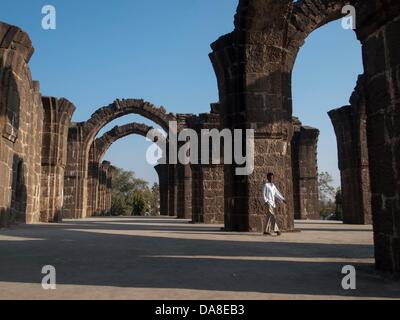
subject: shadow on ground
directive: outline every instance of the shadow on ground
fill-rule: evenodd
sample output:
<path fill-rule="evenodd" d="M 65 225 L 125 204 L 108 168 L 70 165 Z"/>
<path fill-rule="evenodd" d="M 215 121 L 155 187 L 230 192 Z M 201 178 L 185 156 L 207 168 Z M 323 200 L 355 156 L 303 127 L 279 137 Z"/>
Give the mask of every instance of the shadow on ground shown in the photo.
<path fill-rule="evenodd" d="M 373 246 L 357 244 L 298 243 L 288 241 L 278 242 L 268 239 L 264 240 L 255 234 L 253 241 L 239 239 L 243 234 L 233 235 L 221 232 L 218 227 L 208 226 L 196 226 L 176 220 L 162 219 L 114 218 L 116 219 L 92 219 L 80 221 L 67 221 L 66 224 L 22 226 L 0 232 L 0 282 L 25 283 L 40 284 L 43 276 L 40 271 L 44 265 L 52 265 L 57 268 L 57 284 L 122 287 L 120 288 L 164 288 L 221 291 L 271 293 L 275 294 L 362 297 L 400 298 L 400 284 L 381 277 L 375 273 L 373 264 L 367 263 L 354 264 L 358 272 L 356 291 L 344 291 L 341 286 L 342 277 L 341 270 L 347 259 L 373 259 Z M 224 239 L 225 234 L 238 240 Z M 337 230 L 323 229 L 324 232 L 337 232 Z M 339 262 L 332 262 L 333 258 L 342 260 Z M 204 239 L 194 238 L 203 234 Z M 345 229 L 341 232 L 354 232 Z"/>

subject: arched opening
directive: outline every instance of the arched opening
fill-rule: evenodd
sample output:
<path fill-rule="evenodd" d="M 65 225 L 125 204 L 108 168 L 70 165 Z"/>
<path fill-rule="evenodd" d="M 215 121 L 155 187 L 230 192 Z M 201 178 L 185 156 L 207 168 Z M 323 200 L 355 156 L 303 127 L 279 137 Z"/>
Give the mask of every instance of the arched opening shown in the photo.
<path fill-rule="evenodd" d="M 356 86 L 358 77 L 363 73 L 361 45 L 352 30 L 343 28 L 340 20 L 331 22 L 317 29 L 308 36 L 297 57 L 292 75 L 293 114 L 299 117 L 304 126 L 294 134 L 300 145 L 297 152 L 298 163 L 293 165 L 295 219 L 321 218 L 332 220 L 342 220 L 346 223 L 361 224 L 372 222 L 370 209 L 365 207 L 369 201 L 367 191 L 362 189 L 368 182 L 367 152 L 356 147 L 366 145 L 365 110 L 361 110 L 353 98 L 349 101 Z M 309 126 L 319 129 L 311 141 L 310 137 L 312 130 Z M 318 140 L 318 156 L 314 158 L 315 146 Z M 316 197 L 314 193 L 317 185 L 319 196 L 315 206 Z M 316 164 L 319 171 L 314 170 Z"/>
<path fill-rule="evenodd" d="M 157 216 L 165 212 L 165 208 L 161 209 L 161 198 L 165 198 L 165 189 L 160 190 L 160 184 L 166 185 L 165 177 L 160 174 L 159 169 L 155 167 L 158 159 L 149 159 L 149 148 L 153 146 L 153 142 L 143 138 L 147 136 L 154 128 L 142 123 L 132 122 L 125 125 L 117 126 L 101 135 L 92 143 L 89 153 L 88 178 L 87 186 L 88 198 L 87 216 L 110 215 L 136 215 Z M 114 156 L 118 161 L 112 162 L 103 159 L 111 160 Z"/>
<path fill-rule="evenodd" d="M 87 207 L 88 209 L 88 180 L 90 148 L 100 132 L 110 126 L 114 121 L 121 120 L 126 116 L 131 115 L 139 115 L 155 123 L 167 132 L 169 127 L 169 122 L 175 120 L 175 115 L 167 113 L 163 107 L 157 107 L 143 100 L 133 99 L 126 100 L 117 100 L 108 106 L 98 109 L 91 117 L 88 121 L 76 124 L 70 127 L 69 134 L 67 170 L 67 174 L 65 178 L 65 185 L 64 190 L 66 202 L 65 203 L 64 217 L 69 218 L 83 218 L 88 216 Z M 68 173 L 73 173 L 74 175 L 68 177 Z"/>

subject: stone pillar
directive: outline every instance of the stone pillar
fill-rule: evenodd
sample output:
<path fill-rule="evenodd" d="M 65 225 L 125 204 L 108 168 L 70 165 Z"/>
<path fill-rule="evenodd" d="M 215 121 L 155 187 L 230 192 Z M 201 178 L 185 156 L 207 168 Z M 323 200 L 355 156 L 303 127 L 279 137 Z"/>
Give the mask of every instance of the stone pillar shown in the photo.
<path fill-rule="evenodd" d="M 40 222 L 62 222 L 64 175 L 67 157 L 67 152 L 68 130 L 73 113 L 76 107 L 66 99 L 58 99 L 50 97 L 43 97 L 42 101 L 44 109 L 44 116 L 42 146 L 41 205 L 41 213 Z"/>
<path fill-rule="evenodd" d="M 112 198 L 113 182 L 113 178 L 115 171 L 115 167 L 111 166 L 110 165 L 107 171 L 106 191 L 105 200 L 105 205 L 104 212 L 107 216 L 108 215 L 111 213 L 112 203 Z"/>
<path fill-rule="evenodd" d="M 186 219 L 191 219 L 193 218 L 192 207 L 192 173 L 191 166 L 189 165 L 185 165 L 184 167 L 183 165 L 184 177 L 184 205 L 183 218 Z"/>
<path fill-rule="evenodd" d="M 191 169 L 190 165 L 183 165 L 179 164 L 176 166 L 177 170 L 177 181 L 176 183 L 178 192 L 177 203 L 177 210 L 178 218 L 183 219 L 192 219 L 192 186 Z"/>
<path fill-rule="evenodd" d="M 191 165 L 191 172 L 192 198 L 192 210 L 193 222 L 197 223 L 216 224 L 224 224 L 224 166 L 222 165 L 223 159 L 221 159 L 221 164 L 212 164 L 212 149 L 210 144 L 210 148 L 209 152 L 210 158 L 210 164 Z M 211 104 L 211 113 L 202 114 L 197 117 L 192 117 L 188 123 L 190 127 L 196 131 L 201 138 L 199 142 L 199 155 L 206 150 L 201 150 L 202 140 L 205 137 L 201 135 L 201 130 L 205 130 L 220 129 L 219 104 Z M 221 148 L 223 148 L 223 138 L 221 141 Z M 221 157 L 223 154 L 221 149 Z"/>
<path fill-rule="evenodd" d="M 168 165 L 160 165 L 162 164 L 155 166 L 155 170 L 157 171 L 159 179 L 160 193 L 160 215 L 164 216 L 168 216 L 168 204 L 169 200 L 168 189 Z"/>
<path fill-rule="evenodd" d="M 399 102 L 400 96 L 400 2 L 395 0 L 375 1 L 371 4 L 364 1 L 357 1 L 357 34 L 362 44 L 365 75 L 364 81 L 367 122 L 367 129 L 373 222 L 374 226 L 376 265 L 378 270 L 396 273 L 400 273 L 400 134 L 399 126 L 400 112 Z"/>
<path fill-rule="evenodd" d="M 292 142 L 292 150 L 293 182 L 294 213 L 295 219 L 304 220 L 320 220 L 318 184 L 317 146 L 318 144 L 319 130 L 312 127 L 302 126 L 300 122 L 295 122 L 295 130 Z"/>
<path fill-rule="evenodd" d="M 100 166 L 98 153 L 99 151 L 96 144 L 96 139 L 92 144 L 89 153 L 88 175 L 87 186 L 87 192 L 88 196 L 87 201 L 87 217 L 96 216 L 100 214 L 97 210 L 98 206 L 97 201 L 98 203 L 99 179 L 99 168 Z"/>
<path fill-rule="evenodd" d="M 272 4 L 275 14 L 270 25 L 263 30 L 258 30 L 254 32 L 246 31 L 243 25 L 245 19 L 237 21 L 235 32 L 222 37 L 212 45 L 213 52 L 210 56 L 217 75 L 220 96 L 222 128 L 232 129 L 251 129 L 255 130 L 254 152 L 255 156 L 255 167 L 253 173 L 248 176 L 240 176 L 235 173 L 236 165 L 225 165 L 225 226 L 227 230 L 238 231 L 261 231 L 261 218 L 265 211 L 265 206 L 262 200 L 262 190 L 269 172 L 274 172 L 276 184 L 288 200 L 288 204 L 280 206 L 276 213 L 279 224 L 284 231 L 294 230 L 291 143 L 293 133 L 291 93 L 290 85 L 292 62 L 282 64 L 289 52 L 279 45 L 284 42 L 286 34 L 282 28 L 287 10 L 287 3 L 279 1 Z M 246 146 L 248 142 L 243 139 L 242 145 Z"/>
<path fill-rule="evenodd" d="M 67 164 L 65 172 L 64 191 L 64 207 L 63 212 L 64 218 L 73 219 L 78 219 L 86 217 L 86 212 L 87 194 L 86 190 L 87 186 L 86 171 L 85 165 L 88 161 L 85 161 L 86 154 L 84 146 L 85 145 L 84 128 L 82 123 L 75 124 L 75 123 L 70 126 L 68 135 L 67 160 Z"/>
<path fill-rule="evenodd" d="M 368 152 L 366 130 L 366 123 L 365 104 L 361 89 L 361 77 L 357 88 L 351 99 L 352 105 L 343 107 L 329 112 L 337 137 L 339 164 L 339 169 L 341 173 L 341 179 L 343 215 L 343 221 L 347 224 L 372 224 L 369 166 Z"/>
<path fill-rule="evenodd" d="M 109 187 L 108 186 L 108 172 L 110 168 L 111 164 L 107 161 L 103 161 L 103 162 L 100 167 L 99 172 L 99 183 L 98 202 L 98 206 L 96 211 L 101 215 L 105 215 L 110 208 L 107 208 L 108 199 L 108 195 L 107 195 Z"/>
<path fill-rule="evenodd" d="M 184 176 L 185 172 L 184 171 L 185 169 L 183 165 L 179 164 L 175 165 L 176 171 L 175 170 L 176 177 L 177 197 L 176 202 L 177 200 L 177 217 L 180 219 L 184 219 L 185 201 L 185 191 Z"/>
<path fill-rule="evenodd" d="M 177 171 L 176 169 L 177 165 L 173 165 L 169 164 L 168 167 L 168 182 L 169 206 L 168 204 L 169 212 L 169 216 L 176 217 L 178 216 L 178 196 Z"/>

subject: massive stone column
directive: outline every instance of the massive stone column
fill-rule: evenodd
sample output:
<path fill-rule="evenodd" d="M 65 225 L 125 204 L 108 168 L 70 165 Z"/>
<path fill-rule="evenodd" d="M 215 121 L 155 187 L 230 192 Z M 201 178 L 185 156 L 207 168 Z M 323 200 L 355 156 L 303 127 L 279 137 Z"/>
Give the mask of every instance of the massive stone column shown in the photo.
<path fill-rule="evenodd" d="M 200 138 L 199 141 L 199 155 L 201 156 L 203 152 L 209 152 L 209 164 L 191 164 L 192 203 L 192 221 L 196 223 L 217 224 L 224 224 L 224 167 L 221 160 L 220 164 L 212 164 L 212 147 L 210 138 L 209 150 L 202 150 L 201 146 L 206 138 L 202 133 L 202 130 L 211 130 L 215 129 L 219 131 L 220 125 L 219 104 L 211 104 L 211 113 L 205 113 L 198 116 L 193 116 L 189 122 L 189 127 L 195 130 Z M 221 137 L 221 149 L 223 149 L 224 141 Z"/>
<path fill-rule="evenodd" d="M 96 211 L 101 215 L 105 215 L 111 208 L 111 204 L 109 208 L 108 206 L 109 200 L 109 189 L 111 189 L 111 186 L 109 180 L 110 176 L 109 172 L 111 167 L 111 163 L 107 161 L 103 161 L 99 169 L 99 183 L 98 190 L 99 188 L 98 195 L 98 206 Z"/>
<path fill-rule="evenodd" d="M 362 44 L 363 58 L 365 74 L 363 80 L 364 86 L 367 121 L 367 129 L 373 222 L 374 226 L 376 266 L 379 270 L 400 273 L 400 134 L 399 125 L 400 111 L 400 2 L 395 0 L 385 1 L 357 1 L 357 34 Z"/>
<path fill-rule="evenodd" d="M 236 176 L 235 165 L 225 165 L 225 225 L 227 230 L 242 231 L 261 231 L 261 217 L 265 212 L 265 207 L 262 201 L 262 188 L 267 179 L 267 174 L 272 171 L 275 175 L 276 185 L 288 199 L 288 205 L 280 207 L 277 211 L 277 219 L 283 230 L 289 231 L 294 228 L 291 156 L 291 142 L 293 133 L 292 118 L 291 91 L 290 86 L 292 65 L 294 60 L 294 53 L 290 52 L 284 45 L 287 35 L 286 23 L 289 1 L 265 1 L 261 4 L 257 1 L 241 1 L 235 21 L 235 31 L 222 37 L 212 45 L 213 52 L 210 56 L 217 76 L 220 96 L 222 127 L 232 129 L 255 129 L 255 171 L 249 176 Z M 253 15 L 258 14 L 258 10 L 265 13 L 262 23 L 257 24 L 258 20 L 252 20 Z M 248 143 L 243 139 L 242 143 L 244 147 Z M 288 55 L 293 55 L 289 60 Z"/>
<path fill-rule="evenodd" d="M 64 207 L 63 212 L 64 218 L 77 219 L 86 217 L 87 191 L 86 193 L 87 183 L 86 168 L 85 164 L 87 164 L 85 146 L 85 134 L 83 123 L 74 123 L 69 127 L 67 153 L 67 163 L 64 180 Z"/>
<path fill-rule="evenodd" d="M 372 224 L 371 203 L 370 185 L 368 152 L 366 130 L 366 119 L 364 95 L 361 89 L 361 77 L 357 88 L 351 99 L 352 105 L 343 107 L 329 112 L 337 137 L 339 163 L 339 167 L 341 174 L 341 180 L 343 215 L 343 221 L 347 224 Z"/>
<path fill-rule="evenodd" d="M 294 209 L 294 213 L 295 219 L 305 220 L 309 219 L 314 220 L 320 220 L 319 204 L 318 181 L 317 149 L 319 133 L 319 130 L 311 127 L 303 126 L 300 122 L 296 121 L 295 124 L 295 130 L 292 142 L 293 187 Z"/>
<path fill-rule="evenodd" d="M 41 168 L 43 109 L 40 93 L 40 86 L 38 82 L 33 81 L 28 63 L 34 51 L 28 35 L 19 28 L 0 22 L 0 227 L 16 222 L 28 223 L 39 222 L 40 218 Z"/>
<path fill-rule="evenodd" d="M 51 97 L 43 97 L 42 99 L 44 110 L 44 122 L 43 127 L 42 150 L 41 200 L 41 211 L 40 222 L 58 222 L 62 221 L 62 217 L 64 180 L 64 173 L 67 157 L 67 152 L 68 130 L 75 107 L 72 103 L 65 99 L 58 99 Z"/>

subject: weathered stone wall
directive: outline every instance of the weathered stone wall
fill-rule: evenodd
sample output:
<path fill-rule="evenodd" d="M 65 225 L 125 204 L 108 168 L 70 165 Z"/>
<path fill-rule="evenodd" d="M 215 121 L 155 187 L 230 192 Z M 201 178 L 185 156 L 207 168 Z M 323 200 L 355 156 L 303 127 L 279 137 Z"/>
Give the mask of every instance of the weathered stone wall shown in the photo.
<path fill-rule="evenodd" d="M 294 213 L 295 219 L 305 220 L 309 219 L 314 220 L 320 220 L 319 203 L 318 178 L 317 149 L 319 130 L 314 128 L 303 126 L 298 120 L 293 123 L 295 128 L 292 143 L 293 188 L 294 208 Z"/>
<path fill-rule="evenodd" d="M 400 273 L 400 145 L 399 141 L 400 135 L 399 127 L 400 111 L 400 2 L 395 0 L 380 1 L 356 1 L 356 7 L 358 15 L 356 32 L 362 44 L 364 68 L 365 72 L 363 82 L 364 87 L 367 121 L 367 130 L 373 222 L 374 226 L 376 266 L 379 270 Z"/>
<path fill-rule="evenodd" d="M 43 113 L 43 109 L 41 101 L 39 83 L 32 80 L 28 63 L 34 51 L 30 40 L 27 34 L 18 28 L 0 22 L 0 135 L 0 227 L 15 222 L 29 223 L 38 222 L 40 217 L 40 187 L 41 165 L 41 148 Z"/>
<path fill-rule="evenodd" d="M 51 97 L 43 97 L 42 100 L 44 111 L 43 133 L 42 140 L 42 163 L 41 186 L 41 209 L 40 222 L 58 222 L 62 221 L 63 196 L 64 182 L 64 174 L 67 158 L 67 152 L 68 130 L 75 107 L 72 103 L 65 99 L 58 99 Z"/>
<path fill-rule="evenodd" d="M 352 105 L 343 107 L 329 112 L 336 133 L 338 146 L 339 167 L 341 174 L 341 180 L 343 215 L 343 221 L 347 224 L 372 224 L 371 202 L 368 153 L 367 142 L 365 103 L 364 98 L 365 94 L 362 90 L 362 78 L 360 78 L 358 85 L 351 99 Z"/>

